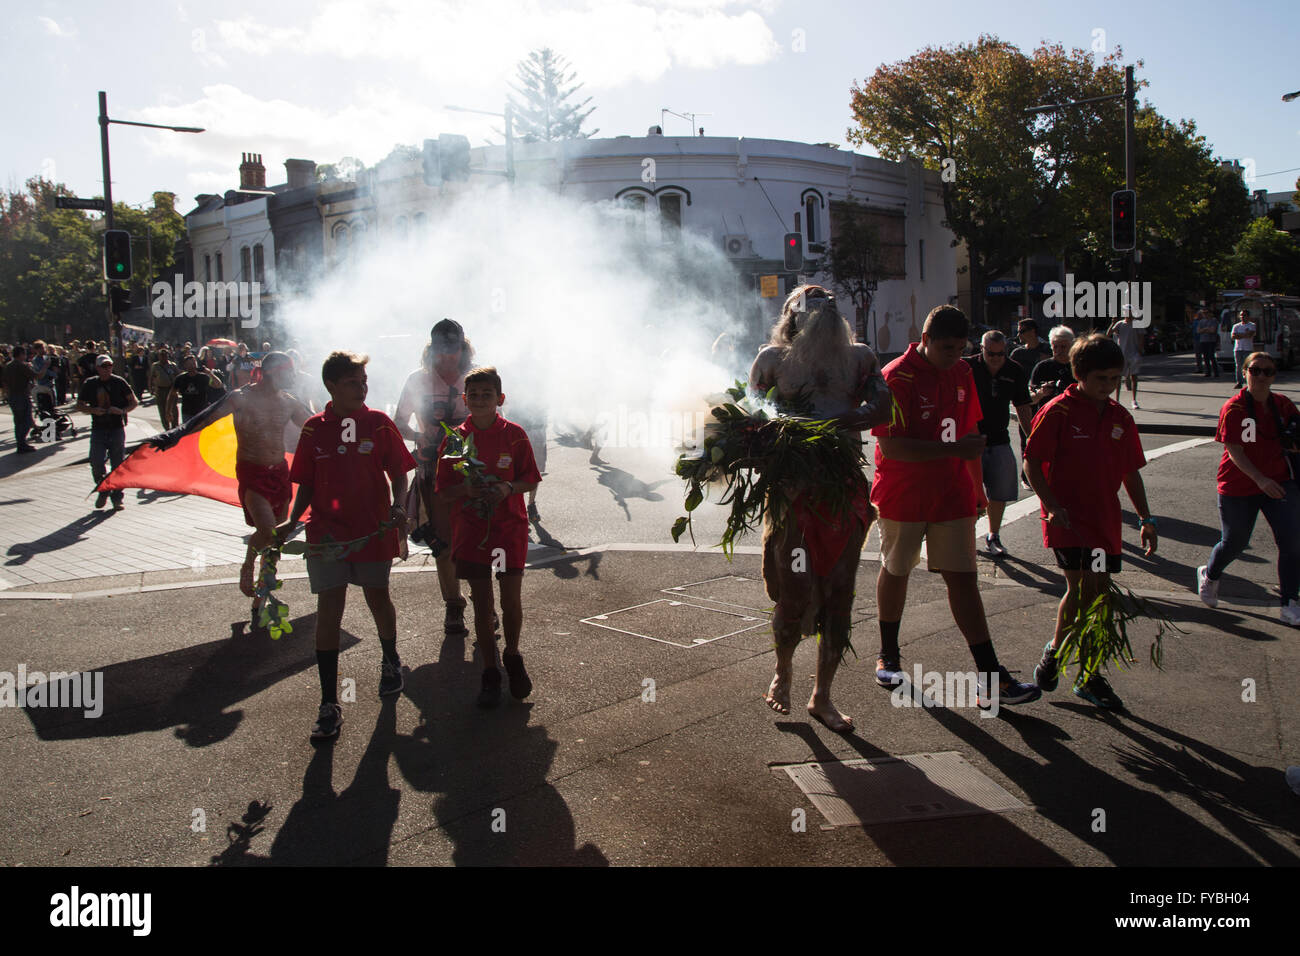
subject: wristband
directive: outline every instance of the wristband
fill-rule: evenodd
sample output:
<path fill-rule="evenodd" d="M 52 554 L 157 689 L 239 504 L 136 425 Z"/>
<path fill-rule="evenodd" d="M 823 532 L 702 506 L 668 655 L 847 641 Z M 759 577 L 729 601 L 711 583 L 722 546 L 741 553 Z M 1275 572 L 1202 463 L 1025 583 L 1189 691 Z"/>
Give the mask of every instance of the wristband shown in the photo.
<path fill-rule="evenodd" d="M 1148 517 L 1140 520 L 1140 526 L 1150 525 L 1154 529 L 1158 531 L 1158 520 L 1153 516 Z"/>
<path fill-rule="evenodd" d="M 505 483 L 509 485 L 510 489 L 509 494 L 513 495 L 515 492 L 514 487 L 512 481 L 507 480 Z"/>

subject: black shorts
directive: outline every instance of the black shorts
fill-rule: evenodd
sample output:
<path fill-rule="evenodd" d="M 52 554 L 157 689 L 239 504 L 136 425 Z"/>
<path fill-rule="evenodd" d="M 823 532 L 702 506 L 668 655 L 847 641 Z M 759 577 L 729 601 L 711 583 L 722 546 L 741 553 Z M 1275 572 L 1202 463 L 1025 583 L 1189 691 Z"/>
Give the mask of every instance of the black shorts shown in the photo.
<path fill-rule="evenodd" d="M 1058 567 L 1063 570 L 1075 571 L 1090 570 L 1095 559 L 1091 549 L 1086 550 L 1081 547 L 1053 548 Z M 1121 554 L 1107 554 L 1105 572 L 1112 574 L 1119 573 L 1121 569 Z"/>
<path fill-rule="evenodd" d="M 469 581 L 490 579 L 492 568 L 490 564 L 456 559 L 455 563 L 457 578 Z M 496 576 L 499 581 L 508 576 L 522 576 L 524 568 L 508 568 L 503 572 L 497 572 Z"/>

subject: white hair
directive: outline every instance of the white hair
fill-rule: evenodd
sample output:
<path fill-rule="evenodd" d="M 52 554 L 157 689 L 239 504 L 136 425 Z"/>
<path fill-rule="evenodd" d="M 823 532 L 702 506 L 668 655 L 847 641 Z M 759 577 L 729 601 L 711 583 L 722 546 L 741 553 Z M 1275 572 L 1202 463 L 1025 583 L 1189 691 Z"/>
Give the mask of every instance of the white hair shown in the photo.
<path fill-rule="evenodd" d="M 1059 325 L 1051 329 L 1048 337 L 1049 343 L 1053 343 L 1059 339 L 1067 339 L 1072 341 L 1075 337 L 1074 331 L 1069 327 L 1065 325 Z"/>

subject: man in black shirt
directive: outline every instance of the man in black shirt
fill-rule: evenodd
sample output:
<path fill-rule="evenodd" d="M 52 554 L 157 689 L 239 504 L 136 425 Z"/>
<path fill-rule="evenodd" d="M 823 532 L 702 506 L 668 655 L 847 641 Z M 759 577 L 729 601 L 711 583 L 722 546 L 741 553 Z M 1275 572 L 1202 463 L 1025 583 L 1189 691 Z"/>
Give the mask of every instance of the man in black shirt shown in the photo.
<path fill-rule="evenodd" d="M 115 469 L 124 459 L 125 427 L 128 413 L 138 407 L 138 399 L 124 378 L 113 374 L 113 358 L 103 353 L 96 360 L 96 377 L 83 382 L 78 394 L 77 410 L 92 416 L 90 447 L 90 462 L 94 479 L 97 487 L 107 473 L 104 463 L 106 456 Z M 122 510 L 124 496 L 122 490 L 111 492 L 114 511 Z M 99 493 L 94 507 L 101 509 L 109 498 L 109 493 Z"/>
<path fill-rule="evenodd" d="M 189 355 L 183 361 L 183 372 L 174 379 L 171 396 L 172 402 L 179 401 L 181 414 L 180 421 L 183 425 L 209 405 L 209 389 L 222 389 L 222 383 L 213 373 L 205 368 L 200 371 L 196 357 Z M 169 417 L 174 421 L 176 417 L 173 409 Z"/>
<path fill-rule="evenodd" d="M 1031 318 L 1021 319 L 1018 325 L 1018 332 L 1021 345 L 1010 352 L 1010 359 L 1024 371 L 1027 381 L 1032 374 L 1034 367 L 1041 361 L 1051 356 L 1051 350 L 1046 343 L 1041 340 L 1036 321 Z"/>
<path fill-rule="evenodd" d="M 16 454 L 26 454 L 37 450 L 29 443 L 28 438 L 34 423 L 34 418 L 31 399 L 31 388 L 36 378 L 36 374 L 27 360 L 27 351 L 24 346 L 18 345 L 13 348 L 12 360 L 3 367 L 4 383 L 8 400 L 14 420 L 16 447 Z"/>
<path fill-rule="evenodd" d="M 991 330 L 982 335 L 980 354 L 963 358 L 971 367 L 983 417 L 977 428 L 987 441 L 981 460 L 983 482 L 988 503 L 989 532 L 985 536 L 985 549 L 992 557 L 1001 557 L 1007 553 L 1000 540 L 999 533 L 1007 502 L 1018 499 L 1015 457 L 1011 447 L 1009 433 L 1009 405 L 1014 406 L 1022 427 L 1027 431 L 1032 423 L 1031 407 L 1026 375 L 1018 365 L 1007 360 L 1008 342 L 1001 331 Z"/>
<path fill-rule="evenodd" d="M 1064 392 L 1075 380 L 1069 363 L 1069 353 L 1074 341 L 1074 333 L 1069 327 L 1062 325 L 1053 328 L 1049 334 L 1052 357 L 1039 361 L 1030 376 L 1030 391 L 1035 413 L 1049 400 Z"/>

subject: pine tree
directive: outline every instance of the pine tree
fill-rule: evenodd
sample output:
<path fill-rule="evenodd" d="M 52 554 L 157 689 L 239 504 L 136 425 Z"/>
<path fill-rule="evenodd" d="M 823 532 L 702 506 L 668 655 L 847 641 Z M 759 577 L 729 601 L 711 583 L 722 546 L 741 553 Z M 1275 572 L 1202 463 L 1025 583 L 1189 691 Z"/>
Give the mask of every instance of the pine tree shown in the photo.
<path fill-rule="evenodd" d="M 583 110 L 591 98 L 575 104 L 565 103 L 584 85 L 580 83 L 569 86 L 576 74 L 567 70 L 567 62 L 547 47 L 530 53 L 527 59 L 520 62 L 517 71 L 520 86 L 510 86 L 521 99 L 510 97 L 516 129 L 524 142 L 551 141 L 592 137 L 599 129 L 583 132 L 581 126 L 594 109 Z"/>

